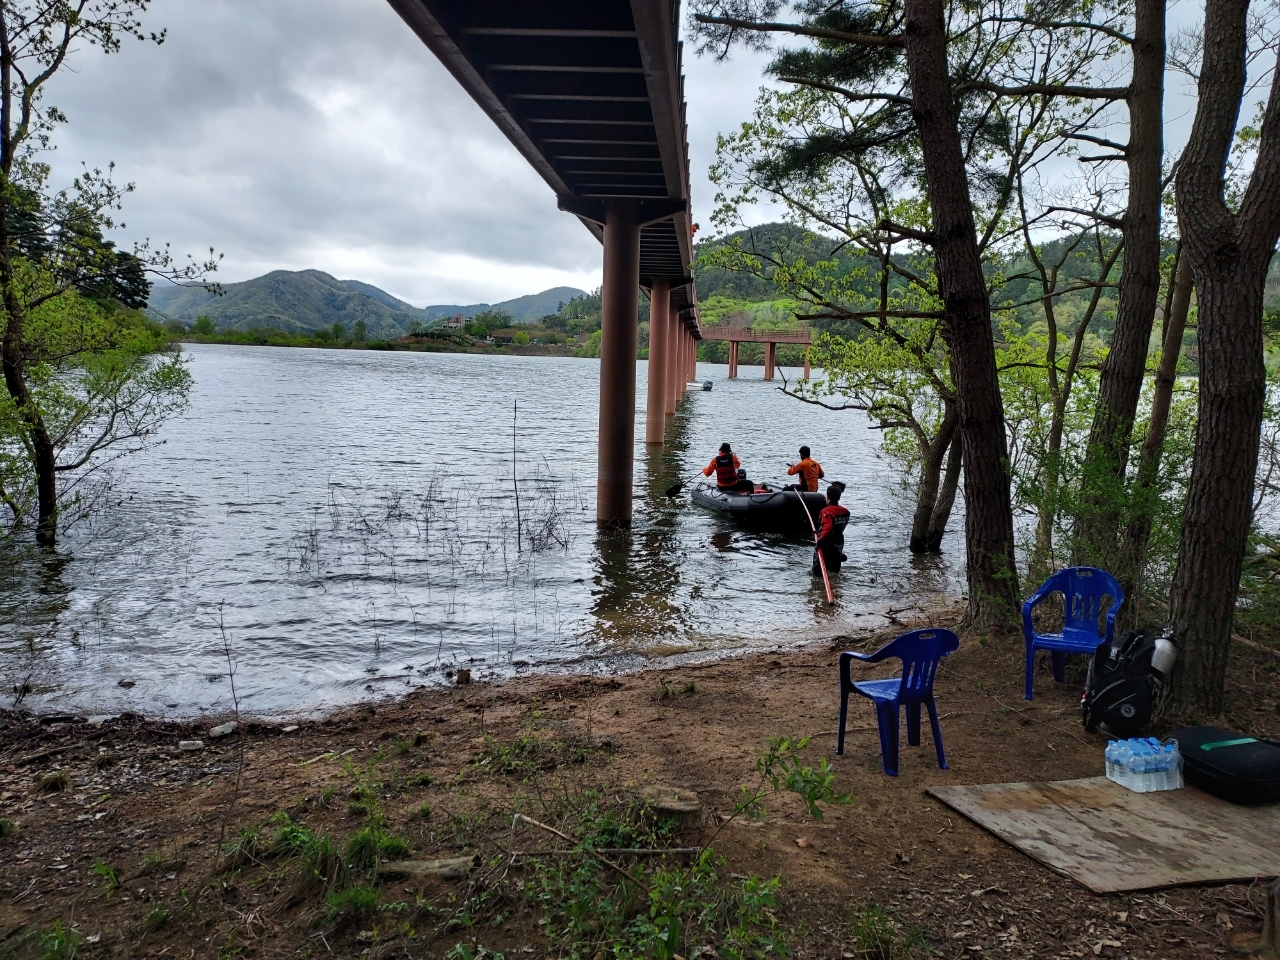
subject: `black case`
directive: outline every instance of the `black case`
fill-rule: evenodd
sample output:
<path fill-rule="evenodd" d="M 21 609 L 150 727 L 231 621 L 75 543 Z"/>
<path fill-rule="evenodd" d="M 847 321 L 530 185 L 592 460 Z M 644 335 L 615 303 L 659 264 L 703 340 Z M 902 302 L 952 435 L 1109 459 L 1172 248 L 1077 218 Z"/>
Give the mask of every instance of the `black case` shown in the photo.
<path fill-rule="evenodd" d="M 1280 745 L 1226 729 L 1207 726 L 1196 726 L 1174 731 L 1170 736 L 1178 742 L 1183 761 L 1186 782 L 1230 802 L 1241 804 L 1261 804 L 1280 800 Z"/>

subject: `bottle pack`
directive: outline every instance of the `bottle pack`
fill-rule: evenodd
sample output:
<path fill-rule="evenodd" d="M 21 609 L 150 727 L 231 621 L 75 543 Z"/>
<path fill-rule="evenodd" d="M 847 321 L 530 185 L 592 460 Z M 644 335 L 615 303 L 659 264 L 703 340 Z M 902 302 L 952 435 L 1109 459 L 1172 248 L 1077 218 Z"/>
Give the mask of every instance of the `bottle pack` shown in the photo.
<path fill-rule="evenodd" d="M 1183 786 L 1182 759 L 1176 739 L 1163 743 L 1154 738 L 1133 738 L 1109 742 L 1105 752 L 1107 778 L 1135 792 L 1142 793 L 1178 789 Z"/>

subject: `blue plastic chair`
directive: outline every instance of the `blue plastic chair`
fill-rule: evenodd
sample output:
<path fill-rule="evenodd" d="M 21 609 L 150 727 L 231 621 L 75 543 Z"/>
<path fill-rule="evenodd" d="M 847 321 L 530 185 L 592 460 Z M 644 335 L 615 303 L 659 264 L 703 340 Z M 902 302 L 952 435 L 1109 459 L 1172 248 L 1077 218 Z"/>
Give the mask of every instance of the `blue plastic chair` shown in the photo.
<path fill-rule="evenodd" d="M 871 655 L 847 651 L 840 655 L 841 702 L 836 753 L 843 754 L 849 695 L 855 692 L 870 699 L 876 707 L 883 765 L 886 774 L 897 777 L 899 749 L 899 706 L 906 706 L 908 744 L 915 746 L 920 745 L 921 704 L 927 706 L 939 767 L 947 770 L 942 738 L 933 691 L 934 678 L 941 658 L 955 651 L 960 643 L 955 632 L 937 627 L 912 631 L 898 637 Z M 902 660 L 903 670 L 900 678 L 853 682 L 850 668 L 853 661 L 877 663 L 889 658 Z"/>
<path fill-rule="evenodd" d="M 1112 640 L 1116 617 L 1125 599 L 1123 591 L 1113 576 L 1105 570 L 1088 567 L 1074 567 L 1060 570 L 1049 578 L 1022 606 L 1023 629 L 1026 646 L 1025 700 L 1033 700 L 1034 664 L 1035 652 L 1042 649 L 1051 651 L 1051 664 L 1054 680 L 1063 683 L 1066 653 L 1076 653 L 1093 655 L 1100 645 Z M 1061 633 L 1037 634 L 1034 629 L 1032 615 L 1034 607 L 1055 592 L 1064 594 L 1064 624 Z M 1108 596 L 1113 600 L 1106 614 L 1104 634 L 1098 634 L 1103 601 Z"/>

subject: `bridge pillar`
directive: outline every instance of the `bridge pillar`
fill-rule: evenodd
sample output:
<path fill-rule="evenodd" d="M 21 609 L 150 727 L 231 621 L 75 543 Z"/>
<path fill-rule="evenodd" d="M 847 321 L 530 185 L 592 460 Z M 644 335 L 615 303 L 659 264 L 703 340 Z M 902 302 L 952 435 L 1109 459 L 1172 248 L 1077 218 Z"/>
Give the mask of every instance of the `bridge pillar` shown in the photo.
<path fill-rule="evenodd" d="M 810 379 L 811 373 L 810 346 L 806 346 L 804 352 L 804 359 L 803 376 L 806 381 Z"/>
<path fill-rule="evenodd" d="M 764 371 L 764 381 L 772 381 L 775 376 L 776 354 L 776 343 L 770 341 L 765 344 Z"/>
<path fill-rule="evenodd" d="M 664 391 L 665 413 L 674 416 L 679 398 L 677 386 L 679 363 L 680 334 L 682 330 L 677 311 L 673 306 L 669 311 L 667 326 L 667 360 Z"/>
<path fill-rule="evenodd" d="M 646 412 L 646 444 L 662 446 L 664 442 L 668 385 L 667 368 L 668 359 L 667 342 L 667 330 L 670 325 L 670 282 L 664 278 L 653 278 L 650 294 L 651 311 L 650 318 L 647 403 Z"/>
<path fill-rule="evenodd" d="M 690 338 L 689 369 L 689 382 L 693 382 L 697 380 L 697 342 L 691 333 Z"/>
<path fill-rule="evenodd" d="M 687 379 L 687 355 L 689 335 L 687 330 L 681 322 L 680 331 L 680 350 L 678 366 L 677 387 L 677 396 L 678 400 L 683 398 L 686 391 Z"/>
<path fill-rule="evenodd" d="M 728 366 L 728 375 L 729 379 L 736 379 L 738 375 L 739 347 L 738 341 L 729 341 Z"/>
<path fill-rule="evenodd" d="M 609 199 L 605 206 L 598 444 L 597 520 L 600 526 L 625 527 L 631 523 L 634 453 L 638 291 L 639 283 L 640 232 L 636 202 Z"/>

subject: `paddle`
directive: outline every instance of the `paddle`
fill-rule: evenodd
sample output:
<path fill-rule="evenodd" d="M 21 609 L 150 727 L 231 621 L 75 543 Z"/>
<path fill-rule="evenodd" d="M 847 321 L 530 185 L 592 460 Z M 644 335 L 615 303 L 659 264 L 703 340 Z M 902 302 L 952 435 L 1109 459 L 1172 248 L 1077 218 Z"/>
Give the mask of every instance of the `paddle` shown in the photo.
<path fill-rule="evenodd" d="M 682 490 L 685 484 L 691 482 L 701 475 L 701 470 L 699 472 L 687 478 L 681 480 L 674 484 L 665 491 L 665 497 L 672 498 L 679 494 Z"/>
<path fill-rule="evenodd" d="M 814 536 L 815 549 L 819 564 L 829 605 L 834 605 L 834 597 L 824 556 L 818 542 L 818 536 L 816 527 L 809 509 L 801 492 L 797 492 L 798 499 L 808 521 Z"/>

